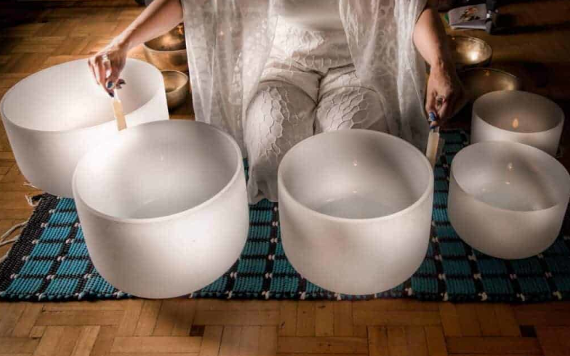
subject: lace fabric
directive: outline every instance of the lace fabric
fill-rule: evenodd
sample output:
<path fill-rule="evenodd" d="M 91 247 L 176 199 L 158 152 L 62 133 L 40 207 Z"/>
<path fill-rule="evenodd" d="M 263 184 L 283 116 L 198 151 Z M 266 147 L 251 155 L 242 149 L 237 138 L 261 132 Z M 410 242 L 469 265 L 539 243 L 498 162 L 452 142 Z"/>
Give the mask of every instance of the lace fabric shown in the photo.
<path fill-rule="evenodd" d="M 277 30 L 270 56 L 263 71 L 258 89 L 249 105 L 245 121 L 245 145 L 248 153 L 249 167 L 248 196 L 250 203 L 255 203 L 264 198 L 277 202 L 277 172 L 280 161 L 288 150 L 301 141 L 317 133 L 334 130 L 356 128 L 386 130 L 385 119 L 381 105 L 380 94 L 373 89 L 364 87 L 356 74 L 344 30 L 314 30 L 280 18 L 277 26 Z"/>
<path fill-rule="evenodd" d="M 272 9 L 273 0 L 182 0 L 193 97 L 196 119 L 219 127 L 232 135 L 237 141 L 246 157 L 243 133 L 245 111 L 257 87 L 272 47 L 278 16 Z M 425 65 L 413 45 L 412 36 L 415 23 L 425 6 L 427 0 L 339 0 L 339 11 L 356 71 L 365 86 L 370 86 L 383 95 L 389 132 L 405 139 L 423 150 L 426 144 L 428 131 L 423 106 L 425 87 Z"/>

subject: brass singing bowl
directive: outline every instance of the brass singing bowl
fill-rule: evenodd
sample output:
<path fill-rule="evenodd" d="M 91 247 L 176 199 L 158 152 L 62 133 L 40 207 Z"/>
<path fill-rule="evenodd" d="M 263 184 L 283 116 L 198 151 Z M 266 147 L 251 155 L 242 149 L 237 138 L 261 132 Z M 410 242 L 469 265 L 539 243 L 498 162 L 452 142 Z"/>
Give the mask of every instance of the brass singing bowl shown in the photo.
<path fill-rule="evenodd" d="M 522 83 L 521 79 L 514 75 L 504 71 L 492 68 L 472 68 L 458 72 L 458 75 L 471 101 L 474 101 L 483 95 L 493 91 L 514 90 L 522 90 Z"/>
<path fill-rule="evenodd" d="M 169 32 L 154 39 L 144 43 L 143 46 L 146 59 L 160 70 L 175 70 L 184 72 L 188 71 L 188 65 L 185 41 L 184 30 L 182 23 Z"/>
<path fill-rule="evenodd" d="M 189 91 L 189 80 L 188 76 L 184 73 L 179 71 L 168 70 L 161 72 L 163 76 L 165 87 L 168 109 L 173 109 L 181 105 L 186 99 L 188 95 Z"/>
<path fill-rule="evenodd" d="M 487 66 L 490 63 L 492 55 L 492 47 L 484 41 L 478 38 L 466 36 L 450 36 L 449 44 L 454 61 L 457 68 L 459 70 L 470 68 Z"/>

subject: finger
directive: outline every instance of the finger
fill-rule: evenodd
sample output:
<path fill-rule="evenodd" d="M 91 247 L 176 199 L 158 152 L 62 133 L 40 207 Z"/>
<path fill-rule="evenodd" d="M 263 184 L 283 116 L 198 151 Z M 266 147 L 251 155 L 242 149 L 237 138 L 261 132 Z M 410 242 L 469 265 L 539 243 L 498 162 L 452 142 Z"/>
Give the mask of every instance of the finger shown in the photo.
<path fill-rule="evenodd" d="M 94 80 L 97 85 L 99 84 L 97 80 L 97 76 L 94 69 L 93 64 L 91 60 L 88 60 L 88 66 L 90 71 L 92 75 L 93 80 Z"/>
<path fill-rule="evenodd" d="M 105 57 L 102 62 L 105 72 L 105 82 L 104 80 L 105 87 L 108 92 L 112 92 L 112 90 L 114 90 L 118 76 L 116 72 L 113 68 L 112 62 L 111 62 L 109 58 Z"/>
<path fill-rule="evenodd" d="M 439 120 L 437 116 L 437 113 L 433 111 L 430 111 L 428 115 L 429 126 L 430 128 L 431 129 L 436 127 L 439 126 Z"/>
<path fill-rule="evenodd" d="M 119 83 L 119 76 L 118 71 L 112 70 L 110 74 L 107 78 L 106 85 L 107 90 L 109 90 L 111 91 L 115 89 Z"/>
<path fill-rule="evenodd" d="M 103 62 L 101 58 L 99 57 L 97 58 L 96 59 L 96 72 L 98 76 L 98 81 L 101 87 L 111 96 L 113 96 L 112 92 L 109 92 L 106 88 L 106 73 L 105 67 L 102 62 Z"/>
<path fill-rule="evenodd" d="M 442 105 L 440 107 L 438 111 L 438 115 L 440 119 L 440 125 L 442 125 L 448 121 L 449 117 L 450 117 L 449 112 L 453 105 L 453 101 L 448 99 L 449 100 L 444 101 Z"/>
<path fill-rule="evenodd" d="M 118 79 L 117 84 L 115 86 L 116 89 L 122 89 L 122 86 L 127 84 L 126 83 L 123 79 Z"/>
<path fill-rule="evenodd" d="M 437 113 L 437 111 L 435 105 L 435 94 L 428 94 L 426 98 L 426 102 L 425 107 L 426 113 L 430 114 L 428 113 L 434 112 L 432 113 Z"/>

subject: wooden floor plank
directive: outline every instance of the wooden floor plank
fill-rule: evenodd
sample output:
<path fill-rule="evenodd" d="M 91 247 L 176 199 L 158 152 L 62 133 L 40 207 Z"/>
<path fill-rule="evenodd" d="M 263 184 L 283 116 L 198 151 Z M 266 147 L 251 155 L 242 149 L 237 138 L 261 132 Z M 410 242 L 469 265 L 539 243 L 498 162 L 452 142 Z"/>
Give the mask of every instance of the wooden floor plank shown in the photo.
<path fill-rule="evenodd" d="M 388 356 L 390 355 L 389 351 L 387 331 L 385 327 L 376 326 L 368 327 L 368 340 L 369 356 Z"/>
<path fill-rule="evenodd" d="M 15 337 L 0 337 L 0 353 L 13 354 L 32 354 L 36 349 L 40 339 L 23 338 Z"/>
<path fill-rule="evenodd" d="M 543 354 L 537 338 L 503 337 L 447 337 L 446 342 L 449 353 L 454 354 L 514 354 L 537 355 Z"/>
<path fill-rule="evenodd" d="M 238 325 L 243 326 L 276 326 L 278 323 L 279 311 L 217 311 L 197 310 L 195 316 L 194 323 L 197 325 L 215 325 L 234 326 Z"/>
<path fill-rule="evenodd" d="M 153 332 L 153 336 L 168 336 L 172 334 L 176 320 L 179 305 L 178 300 L 174 299 L 172 300 L 166 300 L 162 301 L 161 305 Z"/>
<path fill-rule="evenodd" d="M 35 324 L 37 319 L 41 312 L 43 307 L 43 303 L 22 303 L 25 308 L 21 316 L 14 327 L 12 332 L 12 336 L 19 337 L 25 337 L 29 336 L 31 331 Z"/>
<path fill-rule="evenodd" d="M 189 335 L 190 330 L 193 324 L 195 316 L 196 304 L 197 304 L 195 300 L 183 299 L 177 299 L 177 309 L 176 314 L 174 320 L 174 324 L 172 332 L 172 336 L 182 336 Z"/>
<path fill-rule="evenodd" d="M 134 335 L 142 309 L 143 301 L 141 300 L 132 299 L 127 301 L 127 304 L 120 323 L 117 333 L 118 336 L 130 336 Z"/>
<path fill-rule="evenodd" d="M 366 338 L 344 337 L 281 337 L 278 341 L 278 353 L 343 353 L 364 354 L 368 352 L 368 343 Z"/>
<path fill-rule="evenodd" d="M 79 340 L 82 330 L 85 327 L 79 326 L 63 326 L 63 332 L 56 347 L 56 352 L 58 356 L 71 356 Z"/>
<path fill-rule="evenodd" d="M 89 356 L 94 346 L 101 328 L 102 327 L 98 326 L 84 326 L 81 331 L 78 341 L 73 349 L 72 356 Z"/>
<path fill-rule="evenodd" d="M 438 311 L 439 307 L 437 302 L 429 302 L 406 299 L 374 299 L 370 300 L 353 302 L 353 310 L 378 311 Z"/>
<path fill-rule="evenodd" d="M 260 326 L 247 326 L 242 328 L 240 339 L 238 356 L 257 356 L 259 351 L 259 346 Z"/>
<path fill-rule="evenodd" d="M 481 328 L 478 317 L 477 310 L 474 304 L 460 304 L 456 306 L 457 316 L 458 314 L 459 322 L 462 336 L 482 336 Z"/>
<path fill-rule="evenodd" d="M 315 303 L 304 303 L 302 302 L 298 304 L 297 311 L 297 317 L 296 336 L 315 336 Z"/>
<path fill-rule="evenodd" d="M 199 356 L 217 356 L 219 352 L 222 338 L 222 334 L 224 329 L 222 326 L 206 326 L 202 341 Z"/>
<path fill-rule="evenodd" d="M 376 325 L 407 325 L 418 326 L 441 325 L 440 313 L 431 311 L 420 311 L 416 312 L 412 311 L 389 311 L 385 312 L 377 311 L 372 311 L 354 310 L 353 315 L 354 325 L 365 325 L 369 326 Z"/>
<path fill-rule="evenodd" d="M 570 326 L 570 311 L 555 311 L 557 310 L 549 311 L 519 311 L 515 310 L 515 317 L 519 325 L 552 326 Z"/>
<path fill-rule="evenodd" d="M 67 311 L 72 311 L 95 310 L 100 311 L 104 310 L 119 311 L 125 310 L 125 309 L 129 302 L 129 300 L 106 300 L 105 303 L 86 301 L 77 301 L 57 302 L 43 303 L 43 310 L 48 312 Z"/>
<path fill-rule="evenodd" d="M 443 328 L 434 326 L 429 326 L 425 328 L 426 337 L 428 349 L 428 354 L 431 356 L 446 356 L 448 355 Z"/>
<path fill-rule="evenodd" d="M 498 325 L 502 336 L 521 336 L 520 329 L 519 325 L 517 321 L 513 310 L 510 305 L 502 304 L 494 304 L 494 310 L 497 317 Z"/>
<path fill-rule="evenodd" d="M 155 352 L 174 353 L 199 353 L 202 339 L 201 337 L 135 337 L 116 337 L 113 342 L 111 349 L 111 353 L 151 353 Z"/>
<path fill-rule="evenodd" d="M 41 325 L 50 326 L 78 326 L 97 325 L 101 326 L 108 325 L 119 325 L 123 316 L 123 311 L 110 311 L 106 310 L 102 311 L 90 310 L 86 311 L 71 311 L 49 312 L 43 312 L 37 319 L 36 325 L 43 326 Z"/>
<path fill-rule="evenodd" d="M 446 336 L 462 336 L 462 334 L 460 322 L 456 307 L 454 304 L 446 302 L 439 304 L 439 310 L 440 316 L 442 323 L 443 329 Z"/>
<path fill-rule="evenodd" d="M 152 335 L 155 327 L 162 302 L 161 300 L 144 300 L 142 310 L 134 332 L 134 336 L 148 336 Z"/>
<path fill-rule="evenodd" d="M 242 331 L 242 327 L 236 326 L 226 326 L 223 331 L 221 343 L 219 352 L 219 356 L 232 356 L 239 355 L 240 342 L 241 338 Z"/>
<path fill-rule="evenodd" d="M 334 336 L 334 302 L 328 301 L 323 301 L 321 302 L 315 302 L 315 336 Z"/>
<path fill-rule="evenodd" d="M 59 345 L 61 339 L 64 335 L 64 326 L 50 326 L 46 328 L 46 329 L 34 352 L 34 356 L 55 356 L 59 355 L 58 345 Z"/>
<path fill-rule="evenodd" d="M 113 342 L 116 335 L 118 335 L 118 327 L 114 326 L 101 326 L 91 352 L 91 356 L 106 356 L 110 353 Z"/>
<path fill-rule="evenodd" d="M 475 304 L 475 308 L 480 328 L 481 334 L 483 336 L 502 336 L 501 330 L 499 325 L 499 321 L 495 312 L 494 305 L 490 304 Z"/>
<path fill-rule="evenodd" d="M 298 301 L 281 301 L 279 305 L 280 305 L 279 321 L 279 336 L 296 336 L 297 314 L 297 309 Z"/>
<path fill-rule="evenodd" d="M 23 314 L 26 307 L 26 305 L 22 303 L 9 303 L 3 312 L 2 320 L 1 318 L 0 323 L 0 336 L 8 336 L 12 334 L 19 320 Z"/>
<path fill-rule="evenodd" d="M 278 332 L 277 327 L 273 326 L 262 326 L 260 328 L 258 356 L 275 356 L 277 353 L 278 336 Z"/>

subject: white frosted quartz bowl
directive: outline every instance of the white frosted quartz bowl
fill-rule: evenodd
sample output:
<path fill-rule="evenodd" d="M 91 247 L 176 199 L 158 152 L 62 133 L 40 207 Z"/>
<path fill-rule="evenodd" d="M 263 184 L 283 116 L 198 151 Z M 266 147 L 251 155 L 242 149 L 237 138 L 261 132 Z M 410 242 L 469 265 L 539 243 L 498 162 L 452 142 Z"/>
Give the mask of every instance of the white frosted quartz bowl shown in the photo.
<path fill-rule="evenodd" d="M 473 105 L 471 143 L 475 143 L 487 141 L 509 141 L 522 143 L 536 147 L 554 156 L 558 148 L 564 122 L 564 114 L 561 108 L 554 102 L 540 95 L 522 91 L 496 91 L 484 95 L 477 99 Z"/>
<path fill-rule="evenodd" d="M 169 298 L 191 293 L 209 284 L 225 273 L 239 257 L 245 243 L 249 226 L 249 217 L 242 158 L 238 145 L 229 135 L 208 124 L 179 120 L 154 122 L 123 130 L 118 136 L 91 150 L 78 163 L 73 179 L 73 191 L 89 254 L 98 272 L 116 288 L 139 297 L 154 298 Z"/>
<path fill-rule="evenodd" d="M 454 157 L 451 168 L 450 189 L 448 200 L 448 213 L 451 224 L 462 239 L 474 248 L 491 256 L 507 259 L 517 259 L 529 257 L 542 252 L 554 242 L 560 231 L 570 195 L 570 177 L 564 167 L 555 159 L 541 150 L 523 144 L 511 142 L 482 142 L 464 148 Z"/>
<path fill-rule="evenodd" d="M 3 122 L 18 165 L 23 174 L 30 183 L 43 190 L 52 194 L 65 197 L 72 197 L 71 181 L 73 172 L 78 161 L 89 149 L 118 133 L 112 109 L 112 99 L 96 84 L 88 67 L 87 60 L 77 60 L 51 67 L 36 73 L 20 81 L 5 94 L 0 105 Z M 125 113 L 128 126 L 159 120 L 169 119 L 162 74 L 151 65 L 135 59 L 128 59 L 121 76 L 127 83 L 119 92 Z"/>
<path fill-rule="evenodd" d="M 433 194 L 433 171 L 424 154 L 408 143 L 396 137 L 376 131 L 353 129 L 319 134 L 303 141 L 292 148 L 283 158 L 278 171 L 278 186 L 281 233 L 285 252 L 293 267 L 304 277 L 318 286 L 337 293 L 354 294 L 370 294 L 385 291 L 402 283 L 414 273 L 423 261 L 427 250 L 430 234 Z"/>

